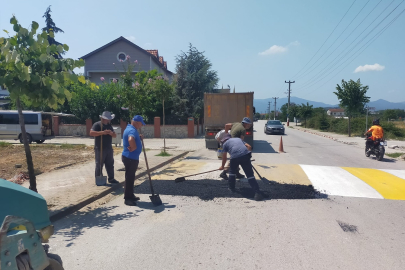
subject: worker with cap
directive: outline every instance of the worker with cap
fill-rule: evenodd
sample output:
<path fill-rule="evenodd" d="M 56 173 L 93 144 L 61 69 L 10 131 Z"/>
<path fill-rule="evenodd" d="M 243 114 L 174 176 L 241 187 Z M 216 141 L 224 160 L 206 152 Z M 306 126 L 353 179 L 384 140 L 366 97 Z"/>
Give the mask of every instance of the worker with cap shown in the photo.
<path fill-rule="evenodd" d="M 112 145 L 112 138 L 116 138 L 116 134 L 111 124 L 111 120 L 116 116 L 108 111 L 104 111 L 100 117 L 101 120 L 95 123 L 94 124 L 91 129 L 89 135 L 95 137 L 94 143 L 95 157 L 95 164 L 96 162 L 95 175 L 96 177 L 100 176 L 104 163 L 107 172 L 108 178 L 108 182 L 112 184 L 116 184 L 120 183 L 114 178 L 114 155 Z M 102 139 L 102 156 L 100 161 L 101 141 Z"/>
<path fill-rule="evenodd" d="M 249 183 L 252 188 L 255 192 L 254 199 L 258 201 L 263 200 L 264 197 L 268 197 L 260 189 L 258 184 L 255 178 L 251 162 L 251 153 L 248 149 L 247 145 L 243 140 L 244 137 L 240 138 L 231 138 L 231 135 L 225 133 L 222 140 L 224 153 L 230 153 L 230 167 L 229 178 L 228 182 L 230 191 L 235 192 L 236 177 L 236 173 L 240 164 L 245 173 Z M 223 170 L 227 159 L 227 155 L 225 154 L 222 159 L 222 166 L 218 169 Z"/>
<path fill-rule="evenodd" d="M 139 163 L 139 157 L 142 151 L 142 144 L 141 139 L 143 139 L 143 135 L 140 135 L 138 131 L 141 127 L 145 125 L 142 116 L 136 115 L 132 118 L 131 124 L 128 124 L 123 134 L 123 144 L 122 161 L 125 167 L 125 175 L 124 198 L 124 204 L 131 206 L 136 206 L 136 203 L 140 198 L 134 195 L 134 188 L 135 176 Z"/>
<path fill-rule="evenodd" d="M 249 117 L 244 117 L 241 122 L 229 123 L 225 125 L 225 129 L 223 134 L 224 134 L 229 132 L 232 138 L 240 138 L 245 136 L 246 134 L 246 130 L 248 130 L 252 127 L 252 123 Z M 226 180 L 228 180 L 228 178 L 226 174 L 228 170 L 224 170 L 220 175 L 220 177 Z M 245 176 L 239 172 L 239 167 L 236 173 L 236 178 L 239 179 L 244 178 Z M 252 149 L 250 145 L 246 143 L 245 144 L 249 151 L 253 150 Z M 229 167 L 229 163 L 226 167 L 227 168 Z"/>

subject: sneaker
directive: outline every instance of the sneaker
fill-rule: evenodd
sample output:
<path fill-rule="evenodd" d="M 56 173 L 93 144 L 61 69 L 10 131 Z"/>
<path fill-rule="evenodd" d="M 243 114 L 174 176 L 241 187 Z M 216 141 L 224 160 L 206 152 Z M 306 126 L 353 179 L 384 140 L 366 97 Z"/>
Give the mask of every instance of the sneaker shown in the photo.
<path fill-rule="evenodd" d="M 119 182 L 117 180 L 113 179 L 112 180 L 108 180 L 109 183 L 112 184 L 119 184 Z"/>
<path fill-rule="evenodd" d="M 239 179 L 245 178 L 245 175 L 241 174 L 238 172 L 236 174 L 236 178 Z"/>
<path fill-rule="evenodd" d="M 137 205 L 135 200 L 125 200 L 124 204 L 125 202 L 125 205 L 132 206 L 136 206 Z"/>
<path fill-rule="evenodd" d="M 257 201 L 262 201 L 264 198 L 265 197 L 261 194 L 263 193 L 257 192 L 256 192 L 254 196 L 254 200 Z"/>
<path fill-rule="evenodd" d="M 140 200 L 140 197 L 135 196 L 133 199 L 134 202 L 135 200 L 135 202 Z"/>
<path fill-rule="evenodd" d="M 220 177 L 224 179 L 224 180 L 228 180 L 229 179 L 226 173 L 226 171 L 223 171 L 220 175 Z"/>

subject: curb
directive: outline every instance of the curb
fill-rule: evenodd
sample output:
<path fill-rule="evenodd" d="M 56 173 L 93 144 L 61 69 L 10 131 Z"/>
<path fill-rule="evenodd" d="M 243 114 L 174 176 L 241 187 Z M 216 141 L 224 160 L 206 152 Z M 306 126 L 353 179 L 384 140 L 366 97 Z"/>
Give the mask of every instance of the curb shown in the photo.
<path fill-rule="evenodd" d="M 59 212 L 56 213 L 52 215 L 50 215 L 50 220 L 52 223 L 57 221 L 75 212 L 89 204 L 113 192 L 114 191 L 124 187 L 125 182 L 121 182 L 120 184 L 112 186 L 106 190 L 102 191 L 102 192 L 91 197 L 78 202 L 76 204 L 70 205 Z M 189 151 L 187 151 L 170 159 L 160 164 L 159 164 L 152 168 L 150 168 L 150 172 L 152 172 L 163 167 L 172 162 L 183 157 L 189 153 Z M 147 171 L 144 171 L 137 176 L 137 178 L 143 177 L 143 176 L 147 175 Z"/>

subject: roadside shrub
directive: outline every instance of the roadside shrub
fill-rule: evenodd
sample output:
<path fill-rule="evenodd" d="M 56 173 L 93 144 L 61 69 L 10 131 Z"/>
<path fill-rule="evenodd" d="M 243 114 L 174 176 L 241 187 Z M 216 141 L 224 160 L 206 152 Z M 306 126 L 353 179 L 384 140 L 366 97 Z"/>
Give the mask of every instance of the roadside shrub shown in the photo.
<path fill-rule="evenodd" d="M 308 120 L 307 126 L 314 129 L 342 134 L 348 134 L 348 119 L 342 118 L 336 118 L 325 115 L 319 114 Z M 383 127 L 386 139 L 405 139 L 405 128 L 401 128 L 403 127 L 394 122 L 380 121 L 382 127 Z M 366 117 L 357 117 L 351 119 L 351 131 L 353 136 L 363 136 L 366 128 Z M 367 122 L 367 128 L 371 128 L 373 118 L 369 117 Z"/>

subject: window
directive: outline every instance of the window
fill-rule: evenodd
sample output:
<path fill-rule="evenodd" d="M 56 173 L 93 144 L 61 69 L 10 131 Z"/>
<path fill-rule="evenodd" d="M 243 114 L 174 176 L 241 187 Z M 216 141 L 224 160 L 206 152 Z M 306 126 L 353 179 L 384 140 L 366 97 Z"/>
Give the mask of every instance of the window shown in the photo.
<path fill-rule="evenodd" d="M 125 58 L 127 57 L 126 53 L 122 52 L 119 52 L 117 55 L 117 60 L 121 62 L 121 61 L 124 62 L 128 59 Z"/>
<path fill-rule="evenodd" d="M 19 124 L 18 114 L 0 114 L 0 124 Z"/>
<path fill-rule="evenodd" d="M 26 125 L 38 125 L 38 114 L 24 114 L 24 121 Z"/>
<path fill-rule="evenodd" d="M 4 114 L 0 114 L 0 124 L 19 124 L 19 118 L 18 114 L 8 113 Z M 24 114 L 24 121 L 26 125 L 38 125 L 38 114 Z"/>

